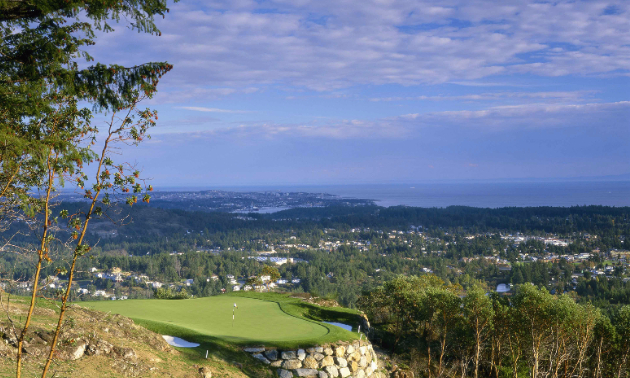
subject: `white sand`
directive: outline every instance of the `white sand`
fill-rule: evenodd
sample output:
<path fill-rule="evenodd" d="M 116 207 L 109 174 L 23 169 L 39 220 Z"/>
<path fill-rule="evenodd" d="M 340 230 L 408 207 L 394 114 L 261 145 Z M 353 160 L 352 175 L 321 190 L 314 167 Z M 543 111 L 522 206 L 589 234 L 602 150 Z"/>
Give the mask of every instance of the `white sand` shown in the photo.
<path fill-rule="evenodd" d="M 337 322 L 328 322 L 324 321 L 323 323 L 325 323 L 337 326 L 346 330 L 351 331 L 352 331 L 352 326 Z"/>
<path fill-rule="evenodd" d="M 192 348 L 197 347 L 201 344 L 196 343 L 192 343 L 177 337 L 170 336 L 166 335 L 162 336 L 167 343 L 172 346 L 186 348 Z"/>

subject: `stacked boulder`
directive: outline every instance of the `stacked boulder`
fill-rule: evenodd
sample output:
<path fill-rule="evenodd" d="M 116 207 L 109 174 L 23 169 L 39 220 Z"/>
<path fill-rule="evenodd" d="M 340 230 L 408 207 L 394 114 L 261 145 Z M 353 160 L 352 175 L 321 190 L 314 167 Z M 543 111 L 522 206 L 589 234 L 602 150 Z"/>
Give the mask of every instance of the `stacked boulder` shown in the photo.
<path fill-rule="evenodd" d="M 300 377 L 323 378 L 351 377 L 356 378 L 379 377 L 380 375 L 377 371 L 377 356 L 370 343 L 363 341 L 356 341 L 352 343 L 345 343 L 341 342 L 334 344 L 303 349 L 282 351 L 263 347 L 245 348 L 244 350 L 263 363 L 278 369 L 277 372 L 279 377 L 284 378 Z"/>

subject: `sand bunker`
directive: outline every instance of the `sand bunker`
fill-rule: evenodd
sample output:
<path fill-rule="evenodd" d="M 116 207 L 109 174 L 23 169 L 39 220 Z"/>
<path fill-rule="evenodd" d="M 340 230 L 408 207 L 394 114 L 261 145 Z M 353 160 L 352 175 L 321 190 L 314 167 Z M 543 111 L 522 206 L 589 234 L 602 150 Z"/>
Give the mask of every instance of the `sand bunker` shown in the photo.
<path fill-rule="evenodd" d="M 197 347 L 201 344 L 196 343 L 192 343 L 180 338 L 166 335 L 162 336 L 167 343 L 172 346 L 186 348 L 192 348 Z"/>

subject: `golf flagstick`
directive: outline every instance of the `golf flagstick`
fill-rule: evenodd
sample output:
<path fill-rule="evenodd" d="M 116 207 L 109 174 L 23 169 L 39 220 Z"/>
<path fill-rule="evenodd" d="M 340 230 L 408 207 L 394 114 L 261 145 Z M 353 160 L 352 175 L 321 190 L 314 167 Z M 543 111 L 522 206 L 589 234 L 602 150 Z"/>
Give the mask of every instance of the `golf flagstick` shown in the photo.
<path fill-rule="evenodd" d="M 233 317 L 232 328 L 234 327 L 235 311 L 235 310 L 237 307 L 236 303 L 234 303 L 233 310 Z"/>

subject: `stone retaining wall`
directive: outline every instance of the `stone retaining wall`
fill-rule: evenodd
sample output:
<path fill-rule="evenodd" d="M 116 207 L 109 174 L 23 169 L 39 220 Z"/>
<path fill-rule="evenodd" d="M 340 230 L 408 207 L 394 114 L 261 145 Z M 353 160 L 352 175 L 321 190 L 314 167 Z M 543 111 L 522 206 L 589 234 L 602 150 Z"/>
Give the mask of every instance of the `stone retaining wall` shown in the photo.
<path fill-rule="evenodd" d="M 364 378 L 370 377 L 375 378 L 381 377 L 377 370 L 378 363 L 377 356 L 369 342 L 363 341 L 355 341 L 351 343 L 344 342 L 295 350 L 279 350 L 274 348 L 258 347 L 245 348 L 244 350 L 263 363 L 277 369 L 278 376 L 282 378 L 303 377 L 330 378 L 345 377 Z"/>

